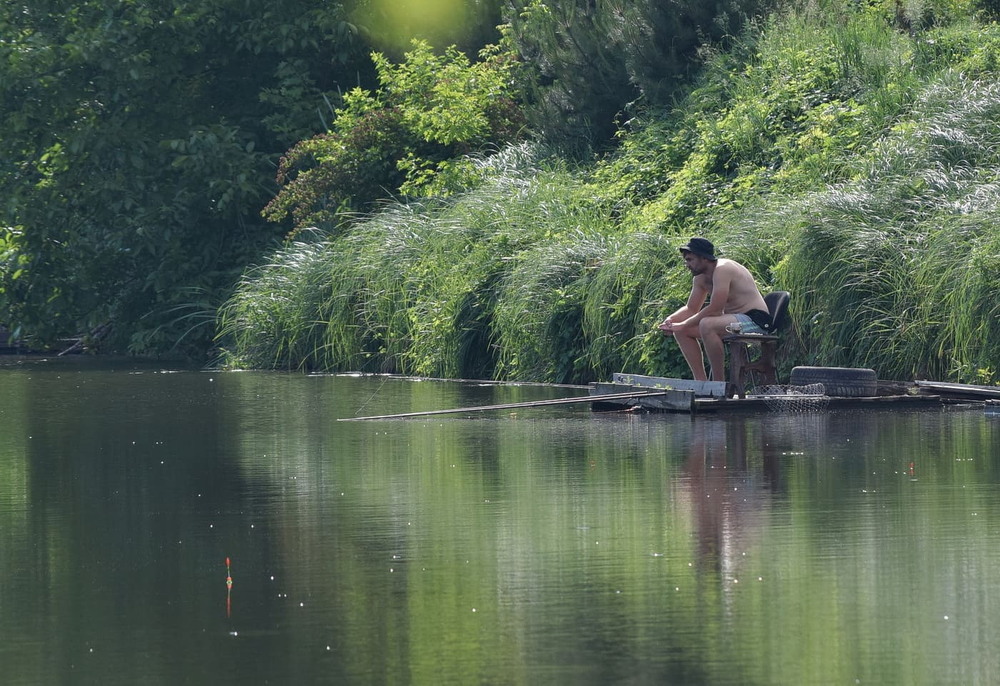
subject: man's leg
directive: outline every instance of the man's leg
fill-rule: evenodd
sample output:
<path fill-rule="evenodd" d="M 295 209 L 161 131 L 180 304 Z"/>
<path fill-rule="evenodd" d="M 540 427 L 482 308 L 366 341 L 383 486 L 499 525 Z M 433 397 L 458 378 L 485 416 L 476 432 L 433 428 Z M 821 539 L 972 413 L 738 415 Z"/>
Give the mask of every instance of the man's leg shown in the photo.
<path fill-rule="evenodd" d="M 681 351 L 692 372 L 694 380 L 701 381 L 707 381 L 702 352 L 697 333 L 689 334 L 684 330 L 674 332 L 673 336 L 676 340 Z"/>
<path fill-rule="evenodd" d="M 704 318 L 699 324 L 699 331 L 711 369 L 713 381 L 725 381 L 726 377 L 724 344 L 721 337 L 727 334 L 726 326 L 737 319 L 732 315 L 723 315 L 721 316 Z"/>

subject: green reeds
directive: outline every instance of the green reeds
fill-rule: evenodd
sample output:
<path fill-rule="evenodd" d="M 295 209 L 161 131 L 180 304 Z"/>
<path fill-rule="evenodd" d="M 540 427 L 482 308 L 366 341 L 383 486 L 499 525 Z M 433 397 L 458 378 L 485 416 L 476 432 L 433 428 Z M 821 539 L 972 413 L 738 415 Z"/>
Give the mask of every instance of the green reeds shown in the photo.
<path fill-rule="evenodd" d="M 572 176 L 561 170 L 539 171 L 532 156 L 522 151 L 519 161 L 506 154 L 491 170 L 491 180 L 477 189 L 447 201 L 389 205 L 342 237 L 301 240 L 277 252 L 269 263 L 249 273 L 222 313 L 222 337 L 234 366 L 376 371 L 449 377 L 525 379 L 571 382 L 591 380 L 633 365 L 662 368 L 663 337 L 653 327 L 666 314 L 662 291 L 683 273 L 674 242 L 662 236 L 615 233 L 613 222 L 597 203 L 585 201 Z M 680 356 L 673 352 L 666 357 L 676 363 Z"/>
<path fill-rule="evenodd" d="M 912 122 L 902 127 L 870 156 L 865 178 L 806 197 L 799 206 L 800 229 L 781 276 L 797 298 L 804 362 L 870 366 L 887 378 L 994 378 L 1000 353 L 997 295 L 1000 285 L 996 264 L 1000 234 L 997 223 L 1000 170 L 1000 88 L 992 81 L 971 80 L 951 72 L 927 89 L 915 106 Z"/>
<path fill-rule="evenodd" d="M 566 170 L 530 146 L 518 146 L 479 162 L 481 185 L 448 199 L 389 205 L 341 237 L 304 236 L 247 276 L 222 312 L 222 336 L 233 365 L 393 372 L 450 377 L 585 381 L 622 371 L 670 376 L 688 373 L 675 346 L 656 331 L 655 324 L 683 303 L 691 283 L 675 249 L 683 237 L 702 233 L 753 271 L 763 290 L 789 290 L 792 324 L 782 348 L 785 370 L 792 365 L 871 366 L 884 378 L 995 380 L 1000 366 L 1000 126 L 999 50 L 1000 28 L 981 26 L 979 40 L 971 42 L 958 28 L 911 36 L 861 15 L 817 21 L 803 13 L 771 23 L 736 55 L 714 63 L 701 87 L 672 114 L 630 134 L 620 156 L 589 174 Z"/>
<path fill-rule="evenodd" d="M 477 189 L 451 200 L 388 205 L 343 237 L 293 243 L 278 251 L 267 264 L 247 274 L 223 312 L 220 337 L 228 349 L 232 365 L 374 371 L 444 376 L 493 376 L 500 365 L 511 377 L 528 378 L 531 374 L 515 364 L 495 341 L 516 339 L 526 345 L 546 348 L 545 332 L 506 332 L 494 314 L 506 291 L 519 289 L 525 276 L 509 278 L 516 265 L 532 262 L 524 257 L 548 244 L 565 244 L 566 236 L 583 231 L 595 232 L 600 219 L 596 211 L 573 197 L 576 192 L 569 175 L 557 169 L 542 173 L 535 166 L 538 155 L 524 148 L 509 150 L 491 161 L 490 179 Z"/>
<path fill-rule="evenodd" d="M 238 285 L 234 294 L 220 311 L 220 332 L 217 338 L 226 342 L 227 363 L 234 366 L 262 368 L 298 368 L 322 365 L 321 346 L 324 325 L 320 314 L 332 291 L 332 284 L 328 276 L 324 244 L 318 241 L 299 240 L 274 253 L 267 263 L 247 272 Z M 299 235 L 310 237 L 308 232 Z"/>
<path fill-rule="evenodd" d="M 680 376 L 687 373 L 687 368 L 676 346 L 656 328 L 657 324 L 684 303 L 690 289 L 690 277 L 678 253 L 679 239 L 661 234 L 636 232 L 616 236 L 607 241 L 606 257 L 589 282 L 584 303 L 584 331 L 589 342 L 586 361 L 598 378 L 607 379 L 615 372 L 628 372 L 668 376 Z"/>

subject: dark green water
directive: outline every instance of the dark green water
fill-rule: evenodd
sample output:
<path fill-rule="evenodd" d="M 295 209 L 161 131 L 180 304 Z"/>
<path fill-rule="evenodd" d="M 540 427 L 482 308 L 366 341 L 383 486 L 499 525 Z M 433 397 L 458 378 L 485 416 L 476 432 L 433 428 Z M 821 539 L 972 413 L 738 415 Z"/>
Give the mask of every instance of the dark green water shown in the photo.
<path fill-rule="evenodd" d="M 996 684 L 1000 678 L 1000 418 L 985 417 L 982 409 L 719 417 L 594 415 L 584 406 L 425 419 L 345 423 L 336 418 L 557 397 L 567 391 L 391 379 L 255 373 L 100 369 L 71 361 L 0 367 L 0 684 Z M 227 598 L 225 558 L 230 557 L 233 588 Z"/>

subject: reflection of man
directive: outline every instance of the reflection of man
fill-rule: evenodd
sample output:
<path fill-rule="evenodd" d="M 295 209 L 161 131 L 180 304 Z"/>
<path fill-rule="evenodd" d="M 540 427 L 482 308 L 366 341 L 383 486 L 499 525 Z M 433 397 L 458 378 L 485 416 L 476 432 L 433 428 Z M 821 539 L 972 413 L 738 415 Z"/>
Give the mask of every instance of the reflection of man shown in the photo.
<path fill-rule="evenodd" d="M 728 332 L 726 327 L 739 321 L 742 333 L 764 333 L 771 327 L 771 319 L 767 306 L 750 273 L 744 266 L 732 260 L 716 257 L 713 243 L 703 238 L 693 238 L 680 249 L 686 265 L 693 275 L 692 290 L 686 305 L 667 317 L 658 327 L 666 335 L 674 337 L 696 380 L 707 381 L 701 347 L 703 343 L 710 364 L 713 381 L 725 381 L 724 348 L 722 337 Z"/>
<path fill-rule="evenodd" d="M 720 571 L 725 547 L 726 532 L 732 533 L 740 523 L 732 520 L 733 506 L 730 497 L 733 487 L 732 482 L 736 475 L 746 474 L 746 448 L 742 440 L 729 445 L 727 438 L 727 425 L 713 420 L 700 419 L 694 424 L 686 462 L 684 466 L 685 482 L 690 494 L 698 561 L 708 568 Z M 731 456 L 734 460 L 733 469 L 728 469 L 727 460 Z"/>
<path fill-rule="evenodd" d="M 683 466 L 682 493 L 690 503 L 694 537 L 699 562 L 704 568 L 739 575 L 739 557 L 760 530 L 766 528 L 768 511 L 781 489 L 778 452 L 773 448 L 775 437 L 768 421 L 753 419 L 719 419 L 704 417 L 691 424 L 691 434 L 687 439 L 687 458 Z"/>

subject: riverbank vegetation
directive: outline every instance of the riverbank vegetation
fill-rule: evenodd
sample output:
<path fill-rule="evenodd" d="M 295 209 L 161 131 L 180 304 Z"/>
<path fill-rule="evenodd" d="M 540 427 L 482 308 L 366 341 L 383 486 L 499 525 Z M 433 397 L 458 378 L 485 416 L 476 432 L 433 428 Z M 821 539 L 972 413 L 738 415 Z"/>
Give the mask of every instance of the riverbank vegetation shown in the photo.
<path fill-rule="evenodd" d="M 1000 230 L 995 222 L 1000 194 L 1000 33 L 988 2 L 929 0 L 925 2 L 713 4 L 705 17 L 688 8 L 713 42 L 676 41 L 668 61 L 663 38 L 681 31 L 650 3 L 601 3 L 590 18 L 573 13 L 576 3 L 512 2 L 503 8 L 510 26 L 477 62 L 418 43 L 393 59 L 377 54 L 371 85 L 338 102 L 326 133 L 291 145 L 269 208 L 290 238 L 246 270 L 219 311 L 217 341 L 229 366 L 392 372 L 423 375 L 579 382 L 608 377 L 614 371 L 681 376 L 687 371 L 677 349 L 654 330 L 657 322 L 684 301 L 691 281 L 678 260 L 677 246 L 692 235 L 704 235 L 753 271 L 763 289 L 792 292 L 791 325 L 782 347 L 783 363 L 874 367 L 882 378 L 932 378 L 993 383 L 1000 372 Z M 9 299 L 13 282 L 9 258 L 4 285 Z M 175 315 L 176 335 L 192 327 Z M 195 311 L 214 322 L 209 306 Z"/>
<path fill-rule="evenodd" d="M 992 379 L 1000 357 L 996 213 L 1000 101 L 995 79 L 1000 35 L 992 24 L 974 24 L 969 18 L 903 31 L 894 18 L 879 12 L 822 12 L 806 9 L 782 13 L 749 28 L 728 52 L 714 54 L 697 84 L 672 112 L 645 111 L 630 122 L 618 151 L 596 164 L 567 168 L 535 146 L 522 145 L 481 164 L 489 179 L 476 189 L 431 203 L 397 205 L 361 222 L 346 237 L 309 240 L 287 246 L 266 266 L 247 275 L 223 316 L 235 364 L 569 381 L 605 378 L 615 371 L 671 375 L 684 373 L 683 361 L 653 329 L 657 320 L 684 301 L 690 279 L 679 266 L 675 247 L 688 235 L 707 234 L 729 255 L 751 266 L 764 288 L 793 292 L 793 328 L 784 345 L 786 364 L 872 365 L 885 377 Z M 312 309 L 290 294 L 301 278 L 320 281 L 303 287 L 314 299 Z M 294 266 L 308 255 L 310 270 Z"/>

